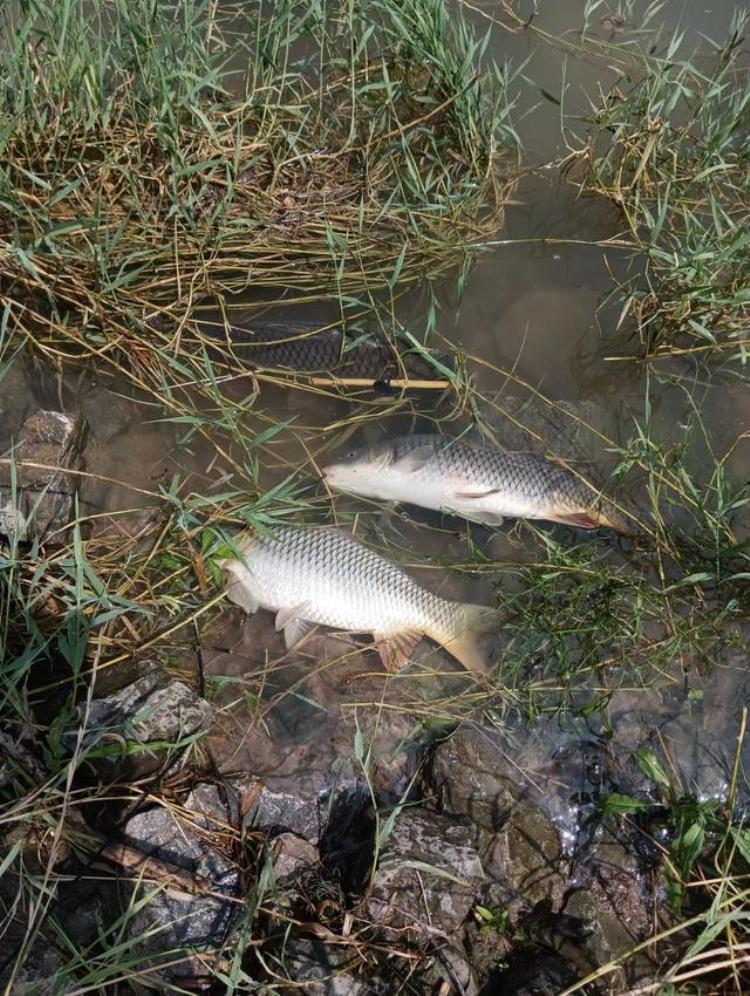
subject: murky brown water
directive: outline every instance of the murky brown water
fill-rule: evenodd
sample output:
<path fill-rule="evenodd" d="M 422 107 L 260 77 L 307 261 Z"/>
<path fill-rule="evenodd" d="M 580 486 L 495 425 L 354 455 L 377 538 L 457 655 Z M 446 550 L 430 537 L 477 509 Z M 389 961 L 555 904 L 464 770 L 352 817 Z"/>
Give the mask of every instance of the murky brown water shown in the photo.
<path fill-rule="evenodd" d="M 541 170 L 523 180 L 507 210 L 506 228 L 473 270 L 459 308 L 450 279 L 434 288 L 442 309 L 438 321 L 440 334 L 466 351 L 476 390 L 493 401 L 483 411 L 502 439 L 590 462 L 603 473 L 612 465 L 611 442 L 625 442 L 644 413 L 645 368 L 632 360 L 628 337 L 617 329 L 617 309 L 605 302 L 613 280 L 633 264 L 622 252 L 590 244 L 620 232 L 620 219 L 613 207 L 559 182 L 555 170 Z M 212 615 L 202 630 L 207 674 L 225 708 L 213 746 L 220 764 L 290 779 L 306 777 L 329 783 L 351 755 L 356 720 L 382 732 L 383 782 L 405 788 L 410 766 L 395 746 L 428 731 L 438 715 L 454 720 L 460 691 L 465 716 L 472 714 L 470 680 L 460 674 L 437 677 L 447 659 L 424 645 L 413 670 L 402 676 L 383 676 L 375 657 L 318 635 L 294 661 L 283 660 L 283 645 L 265 612 L 246 623 L 233 608 Z M 91 427 L 83 511 L 95 515 L 153 504 L 160 488 L 178 474 L 188 490 L 243 487 L 242 475 L 202 437 L 166 420 L 154 401 L 89 372 L 67 374 L 63 382 L 6 353 L 0 401 L 0 448 L 5 452 L 27 413 L 35 407 L 81 407 Z M 512 585 L 514 565 L 545 559 L 544 545 L 529 528 L 508 523 L 495 535 L 417 512 L 401 516 L 339 497 L 332 501 L 318 485 L 319 508 L 336 521 L 353 525 L 373 541 L 382 541 L 434 589 L 453 598 L 492 602 L 498 584 Z M 267 489 L 293 472 L 315 485 L 317 459 L 338 449 L 354 415 L 357 440 L 452 419 L 453 399 L 426 392 L 400 400 L 368 394 L 352 399 L 267 385 L 240 424 L 248 438 L 277 420 L 289 420 L 289 428 L 261 448 L 260 486 Z M 653 691 L 635 686 L 618 691 L 610 708 L 625 746 L 664 725 L 700 792 L 719 792 L 733 746 L 737 702 L 748 694 L 736 660 L 712 676 L 697 677 L 704 698 L 690 706 L 678 661 Z M 675 442 L 696 401 L 718 454 L 726 452 L 750 422 L 750 409 L 743 385 L 720 371 L 712 373 L 675 361 L 651 368 L 650 387 L 655 437 Z M 585 93 L 608 79 L 603 67 L 532 38 L 494 28 L 490 51 L 497 60 L 530 58 L 525 73 L 550 94 L 560 94 L 563 71 L 567 88 L 565 110 L 571 118 L 587 109 Z M 530 163 L 567 155 L 558 106 L 534 90 L 519 108 L 519 128 Z M 663 19 L 715 34 L 729 21 L 732 2 L 710 6 L 667 3 Z M 574 38 L 580 3 L 546 3 L 534 26 L 559 38 Z M 427 293 L 418 290 L 395 303 L 399 318 L 418 335 L 427 305 Z M 747 440 L 735 449 L 727 468 L 741 480 L 750 474 L 750 447 Z M 575 722 L 568 731 L 549 737 L 545 764 L 563 743 L 585 744 Z M 469 542 L 477 544 L 487 559 L 481 571 L 467 569 Z M 225 384 L 226 395 L 239 401 L 249 390 L 247 378 Z M 619 540 L 604 535 L 597 541 L 605 556 L 620 557 Z M 564 781 L 554 814 L 563 820 L 570 788 Z M 505 409 L 532 432 L 528 438 L 502 416 Z M 732 702 L 732 729 L 715 719 Z M 566 545 L 579 537 L 558 528 L 552 535 Z M 534 392 L 568 407 L 551 410 Z M 580 769 L 570 762 L 569 782 L 580 780 Z M 604 436 L 577 425 L 578 416 Z M 720 758 L 704 771 L 708 754 Z"/>

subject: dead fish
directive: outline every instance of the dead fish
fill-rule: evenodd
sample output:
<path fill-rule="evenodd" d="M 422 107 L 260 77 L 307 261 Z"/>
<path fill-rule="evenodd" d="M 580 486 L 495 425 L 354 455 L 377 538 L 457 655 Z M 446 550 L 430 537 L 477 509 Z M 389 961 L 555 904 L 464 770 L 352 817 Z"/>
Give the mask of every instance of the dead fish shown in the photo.
<path fill-rule="evenodd" d="M 477 634 L 499 630 L 499 611 L 483 606 L 446 600 L 424 588 L 392 562 L 341 531 L 331 527 L 283 526 L 267 536 L 249 530 L 234 538 L 241 557 L 222 561 L 222 566 L 232 579 L 226 595 L 250 614 L 262 607 L 276 612 L 276 630 L 283 630 L 287 648 L 296 644 L 313 623 L 348 632 L 372 633 L 385 666 L 390 669 L 403 665 L 418 641 L 425 635 L 442 646 L 467 669 L 485 672 L 487 668 L 477 645 Z"/>
<path fill-rule="evenodd" d="M 400 354 L 395 345 L 384 334 L 372 332 L 354 333 L 337 326 L 321 330 L 316 323 L 257 321 L 250 326 L 232 325 L 227 329 L 219 325 L 201 325 L 205 337 L 224 343 L 227 351 L 246 366 L 284 369 L 308 373 L 332 373 L 339 377 L 349 376 L 369 379 L 375 382 L 406 376 L 423 379 L 435 377 L 435 371 L 427 360 L 417 354 L 408 352 Z M 448 362 L 445 357 L 440 357 L 442 363 Z"/>
<path fill-rule="evenodd" d="M 458 515 L 470 520 L 498 526 L 507 517 L 547 520 L 586 529 L 604 526 L 623 532 L 630 531 L 614 508 L 593 488 L 559 464 L 531 454 L 509 453 L 462 441 L 449 441 L 436 434 L 403 437 L 384 441 L 371 447 L 347 453 L 322 471 L 324 479 L 332 488 L 366 497 L 397 502 L 404 502 Z"/>

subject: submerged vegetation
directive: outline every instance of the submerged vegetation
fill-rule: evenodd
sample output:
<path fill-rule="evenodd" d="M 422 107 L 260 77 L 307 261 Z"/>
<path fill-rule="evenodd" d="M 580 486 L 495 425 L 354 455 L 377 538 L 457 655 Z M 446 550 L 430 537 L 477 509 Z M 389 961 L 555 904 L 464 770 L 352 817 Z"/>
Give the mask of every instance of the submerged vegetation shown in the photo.
<path fill-rule="evenodd" d="M 178 990 L 157 970 L 195 964 L 167 925 L 143 927 L 142 914 L 168 892 L 196 888 L 158 860 L 136 866 L 131 885 L 82 939 L 69 929 L 65 904 L 76 889 L 133 869 L 133 851 L 108 845 L 144 803 L 212 843 L 242 882 L 231 930 L 210 937 L 195 974 L 222 991 L 285 992 L 298 970 L 285 945 L 300 934 L 340 947 L 361 972 L 387 963 L 402 992 L 417 992 L 424 959 L 402 932 L 383 943 L 367 907 L 380 855 L 413 801 L 427 746 L 457 727 L 479 724 L 512 740 L 522 724 L 580 729 L 611 762 L 606 775 L 581 774 L 579 845 L 612 828 L 648 854 L 664 907 L 652 912 L 652 934 L 566 984 L 565 992 L 607 993 L 620 968 L 649 963 L 629 991 L 669 996 L 748 991 L 750 841 L 741 818 L 747 803 L 744 718 L 722 794 L 700 799 L 661 731 L 625 749 L 616 736 L 640 710 L 696 709 L 730 654 L 747 654 L 749 490 L 732 468 L 742 438 L 720 449 L 695 386 L 711 379 L 713 361 L 733 360 L 731 377 L 746 383 L 749 256 L 750 105 L 743 17 L 734 19 L 728 42 L 687 59 L 682 38 L 650 44 L 655 5 L 643 8 L 640 30 L 604 41 L 591 28 L 606 6 L 587 2 L 585 27 L 564 48 L 617 66 L 618 82 L 592 99 L 593 121 L 565 164 L 564 177 L 617 204 L 626 226 L 616 242 L 644 267 L 612 288 L 621 322 L 639 340 L 622 364 L 658 359 L 639 381 L 640 408 L 623 438 L 560 407 L 509 369 L 482 362 L 495 381 L 559 416 L 557 424 L 585 435 L 611 473 L 603 484 L 638 526 L 638 539 L 612 540 L 520 525 L 499 553 L 482 531 L 461 523 L 405 520 L 316 491 L 310 472 L 361 426 L 409 418 L 502 441 L 508 427 L 528 433 L 528 446 L 570 462 L 499 394 L 477 390 L 462 361 L 449 368 L 431 354 L 439 311 L 436 277 L 451 272 L 463 292 L 470 263 L 499 227 L 514 176 L 513 88 L 534 86 L 524 74 L 486 64 L 489 37 L 469 26 L 480 7 L 429 0 L 367 0 L 228 4 L 137 0 L 24 0 L 3 12 L 0 203 L 0 376 L 40 355 L 56 372 L 56 397 L 71 397 L 71 372 L 90 367 L 135 387 L 144 416 L 174 427 L 179 452 L 200 472 L 164 474 L 146 488 L 115 475 L 133 502 L 112 511 L 89 500 L 98 470 L 82 467 L 75 521 L 51 537 L 0 541 L 0 894 L 7 953 L 0 957 L 0 979 L 9 985 L 50 950 L 55 992 Z M 253 671 L 206 670 L 209 649 L 227 650 L 222 569 L 236 526 L 267 530 L 286 520 L 323 521 L 334 516 L 394 558 L 437 578 L 484 578 L 497 588 L 505 622 L 495 676 L 481 683 L 441 674 L 444 663 L 420 656 L 413 671 L 372 685 L 371 667 L 342 659 L 354 686 L 331 705 L 324 696 L 331 663 L 308 651 L 301 674 L 266 645 L 252 649 Z M 242 825 L 202 827 L 187 809 L 188 792 L 205 778 L 223 784 L 201 729 L 140 741 L 148 707 L 127 727 L 93 721 L 96 699 L 122 684 L 145 659 L 210 703 L 222 735 L 242 727 L 241 739 L 284 729 L 285 708 L 311 709 L 309 733 L 333 714 L 348 734 L 369 807 L 360 821 L 372 861 L 355 883 L 349 853 L 327 842 L 328 875 L 309 876 L 293 901 L 276 881 L 271 842 L 245 818 L 257 788 L 242 788 Z M 377 325 L 402 346 L 429 357 L 447 390 L 423 403 L 407 392 L 348 394 L 274 370 L 248 372 L 216 354 L 196 318 L 216 309 L 230 329 L 236 308 L 259 314 L 275 301 L 306 307 L 329 303 L 336 318 Z M 473 909 L 483 936 L 523 951 L 538 941 L 532 924 L 499 903 Z M 399 296 L 423 281 L 432 303 L 423 334 L 397 314 Z M 654 396 L 667 387 L 681 392 L 688 413 L 677 428 L 657 425 Z M 422 758 L 395 797 L 377 783 L 405 750 Z M 551 43 L 534 21 L 502 3 L 506 26 Z M 321 402 L 322 423 L 309 426 L 295 395 L 303 387 Z M 2 457 L 3 503 L 21 484 L 10 448 Z M 635 20 L 637 3 L 605 8 L 612 26 Z M 265 391 L 280 385 L 293 395 L 282 417 Z M 379 756 L 379 733 L 392 721 L 397 741 Z M 144 754 L 153 764 L 135 774 L 127 765 Z M 674 364 L 701 360 L 700 377 Z M 293 421 L 298 450 L 283 449 Z M 433 551 L 418 555 L 420 533 Z"/>
<path fill-rule="evenodd" d="M 497 228 L 503 185 L 498 143 L 512 141 L 505 79 L 478 73 L 482 42 L 440 5 L 425 0 L 361 2 L 209 4 L 66 0 L 56 5 L 30 0 L 5 13 L 2 37 L 3 110 L 0 245 L 3 268 L 2 299 L 8 326 L 54 357 L 85 354 L 126 369 L 168 365 L 187 317 L 205 299 L 248 290 L 260 303 L 265 292 L 283 292 L 286 302 L 337 299 L 343 308 L 380 287 L 402 286 L 462 261 L 470 245 Z M 184 380 L 183 363 L 171 378 Z"/>
<path fill-rule="evenodd" d="M 631 315 L 647 354 L 682 352 L 719 353 L 725 358 L 748 362 L 750 299 L 747 283 L 750 260 L 750 97 L 745 42 L 749 15 L 738 10 L 729 29 L 728 39 L 707 54 L 687 53 L 684 32 L 678 32 L 660 49 L 642 56 L 640 72 L 637 58 L 630 58 L 629 79 L 621 81 L 594 104 L 594 126 L 581 153 L 586 166 L 585 183 L 620 206 L 634 247 L 646 258 L 646 269 L 624 292 L 623 314 Z"/>

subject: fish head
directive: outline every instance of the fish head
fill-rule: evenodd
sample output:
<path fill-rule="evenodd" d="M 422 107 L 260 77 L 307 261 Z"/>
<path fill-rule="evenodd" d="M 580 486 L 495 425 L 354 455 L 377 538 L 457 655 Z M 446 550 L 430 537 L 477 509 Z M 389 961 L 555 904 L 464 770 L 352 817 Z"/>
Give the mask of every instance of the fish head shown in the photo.
<path fill-rule="evenodd" d="M 322 476 L 328 485 L 340 490 L 358 493 L 373 494 L 373 486 L 378 474 L 392 462 L 391 449 L 389 443 L 380 443 L 372 446 L 351 450 L 339 456 L 334 463 L 322 468 Z"/>

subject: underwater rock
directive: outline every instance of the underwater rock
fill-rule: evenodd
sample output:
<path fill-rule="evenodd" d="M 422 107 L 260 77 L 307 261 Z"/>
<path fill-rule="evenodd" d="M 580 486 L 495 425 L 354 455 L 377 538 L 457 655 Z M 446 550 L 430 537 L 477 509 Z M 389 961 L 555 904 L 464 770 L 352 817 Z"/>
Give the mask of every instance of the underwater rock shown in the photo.
<path fill-rule="evenodd" d="M 165 808 L 160 807 L 138 813 L 127 821 L 123 831 L 126 844 L 147 856 L 185 873 L 210 894 L 190 893 L 181 888 L 179 881 L 156 892 L 153 883 L 133 884 L 139 896 L 152 893 L 150 901 L 138 908 L 128 923 L 128 931 L 143 956 L 152 956 L 156 965 L 160 953 L 180 948 L 203 952 L 203 958 L 211 958 L 225 944 L 232 945 L 231 927 L 241 906 L 230 901 L 240 892 L 240 875 L 234 866 Z M 198 957 L 191 957 L 167 969 L 170 978 L 200 978 L 209 975 L 205 962 Z M 225 901 L 216 893 L 228 896 Z"/>
<path fill-rule="evenodd" d="M 674 772 L 675 781 L 682 792 L 693 795 L 700 801 L 715 799 L 723 803 L 727 798 L 738 751 L 741 771 L 750 763 L 750 738 L 746 737 L 738 744 L 738 738 L 743 725 L 743 713 L 750 705 L 750 672 L 747 648 L 750 644 L 750 623 L 736 621 L 723 626 L 722 637 L 724 645 L 718 648 L 710 670 L 703 674 L 690 674 L 691 693 L 684 696 L 679 713 L 661 726 L 657 736 L 652 736 L 650 746 L 666 768 Z M 750 810 L 750 795 L 746 780 L 739 778 L 736 784 L 735 804 L 738 809 Z"/>
<path fill-rule="evenodd" d="M 479 826 L 491 831 L 499 829 L 508 818 L 514 806 L 523 794 L 523 784 L 517 769 L 509 764 L 492 734 L 480 728 L 468 726 L 458 730 L 433 750 L 429 768 L 428 781 L 444 812 L 466 816 Z"/>
<path fill-rule="evenodd" d="M 86 432 L 86 422 L 80 414 L 45 410 L 37 412 L 26 419 L 19 434 L 19 438 L 12 451 L 14 465 L 0 463 L 0 533 L 25 541 L 62 529 L 70 523 L 75 513 L 75 498 L 78 488 L 78 476 L 68 471 L 81 469 L 81 454 Z"/>
<path fill-rule="evenodd" d="M 522 800 L 516 804 L 503 829 L 492 835 L 484 835 L 482 847 L 482 862 L 486 873 L 506 887 L 508 907 L 512 914 L 524 907 L 533 907 L 542 902 L 551 908 L 558 909 L 562 902 L 566 887 L 566 878 L 563 872 L 563 859 L 559 834 L 551 820 L 529 800 Z"/>
<path fill-rule="evenodd" d="M 169 753 L 189 738 L 208 731 L 213 711 L 208 702 L 200 698 L 184 683 L 167 678 L 158 666 L 153 667 L 131 684 L 112 694 L 91 703 L 83 744 L 90 752 L 87 759 L 103 777 L 139 777 L 157 770 L 164 762 Z M 151 748 L 150 743 L 171 745 Z M 115 748 L 105 753 L 102 748 Z"/>
<path fill-rule="evenodd" d="M 586 868 L 590 876 L 586 886 L 573 893 L 565 905 L 565 916 L 577 917 L 587 927 L 587 936 L 583 944 L 564 943 L 560 950 L 585 972 L 617 957 L 653 933 L 655 918 L 655 901 L 653 896 L 649 899 L 649 890 L 637 858 L 618 842 L 605 839 L 594 844 L 589 851 Z M 632 962 L 628 967 L 636 972 L 636 979 L 642 974 Z"/>
<path fill-rule="evenodd" d="M 438 933 L 451 934 L 464 922 L 476 900 L 477 895 L 484 881 L 484 873 L 475 844 L 476 830 L 453 819 L 421 810 L 406 810 L 400 814 L 390 835 L 384 845 L 366 905 L 368 916 L 382 927 L 403 930 L 417 938 Z"/>

